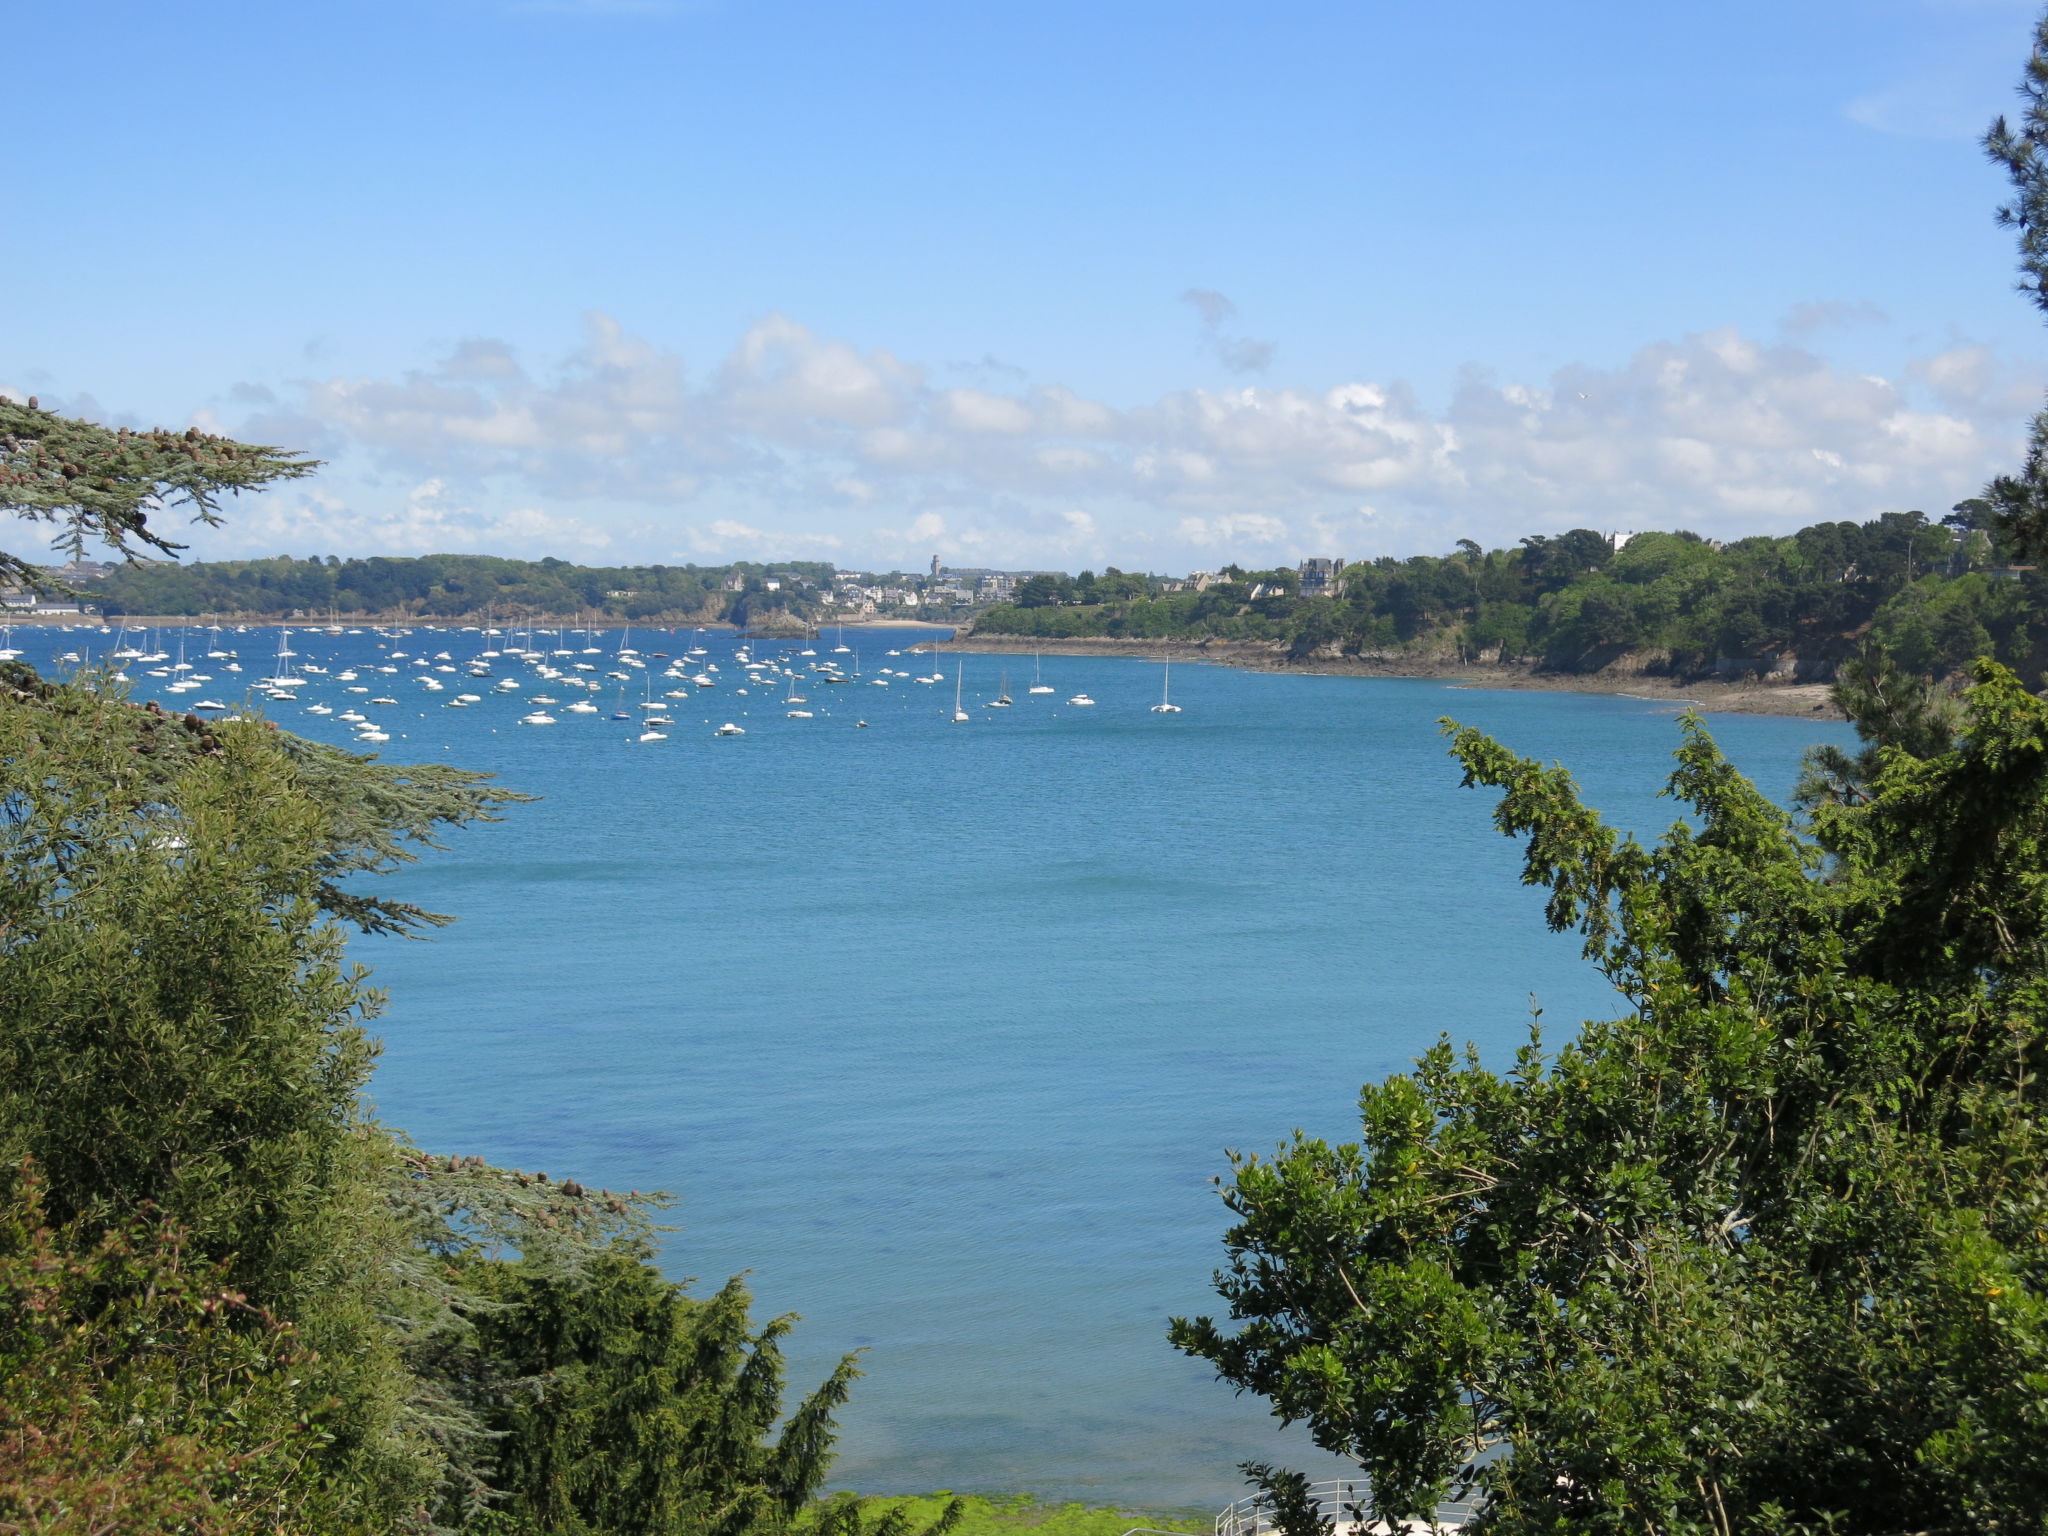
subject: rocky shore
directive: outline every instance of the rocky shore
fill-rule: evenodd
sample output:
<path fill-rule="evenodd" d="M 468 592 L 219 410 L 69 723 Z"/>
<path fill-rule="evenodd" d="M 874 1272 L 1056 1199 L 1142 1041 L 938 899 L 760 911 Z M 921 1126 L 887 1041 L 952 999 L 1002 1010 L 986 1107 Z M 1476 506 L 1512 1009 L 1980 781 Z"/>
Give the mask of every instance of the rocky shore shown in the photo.
<path fill-rule="evenodd" d="M 1545 670 L 1535 663 L 1477 663 L 1417 656 L 1320 656 L 1294 661 L 1274 646 L 1260 642 L 1167 640 L 1096 637 L 1043 641 L 1025 637 L 969 634 L 927 644 L 932 648 L 974 654 L 1159 657 L 1232 666 L 1248 670 L 1321 675 L 1426 678 L 1475 689 L 1549 690 L 1619 695 L 1708 712 L 1778 715 L 1830 720 L 1845 718 L 1831 701 L 1827 684 L 1673 677 L 1624 660 L 1594 672 Z"/>

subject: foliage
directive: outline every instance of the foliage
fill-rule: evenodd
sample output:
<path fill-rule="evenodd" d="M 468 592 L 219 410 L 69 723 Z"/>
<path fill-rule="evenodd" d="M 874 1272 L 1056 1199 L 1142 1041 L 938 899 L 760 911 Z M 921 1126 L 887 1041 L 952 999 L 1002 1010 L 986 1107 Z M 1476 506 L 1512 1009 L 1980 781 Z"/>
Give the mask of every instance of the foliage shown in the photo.
<path fill-rule="evenodd" d="M 1547 1057 L 1536 1034 L 1504 1075 L 1441 1042 L 1409 1073 L 1363 1090 L 1359 1145 L 1298 1138 L 1271 1158 L 1237 1158 L 1225 1198 L 1236 1218 L 1218 1285 L 1240 1327 L 1176 1319 L 1173 1341 L 1367 1469 L 1383 1513 L 1422 1513 L 1451 1485 L 1474 1481 L 1490 1495 L 1480 1532 L 2015 1532 L 2047 1529 L 2048 1127 L 2041 1084 L 2048 978 L 2048 709 L 2000 666 L 1979 662 L 1956 744 L 1930 757 L 1883 753 L 1863 804 L 1823 805 L 1805 834 L 1722 759 L 1697 719 L 1686 719 L 1670 791 L 1694 812 L 1649 849 L 1603 825 L 1563 771 L 1518 758 L 1474 731 L 1454 730 L 1467 782 L 1502 790 L 1497 824 L 1527 842 L 1526 882 L 1549 887 L 1551 925 L 1572 928 L 1633 1010 Z"/>
<path fill-rule="evenodd" d="M 1347 567 L 1340 596 L 1300 597 L 1294 571 L 1224 571 L 1200 590 L 1171 591 L 1157 581 L 1121 577 L 1113 589 L 1042 575 L 1024 584 L 1015 603 L 990 608 L 976 620 L 976 631 L 1050 640 L 1095 637 L 1283 643 L 1290 654 L 1411 655 L 1464 659 L 1533 657 L 1565 671 L 1598 667 L 1624 652 L 1662 653 L 1680 673 L 1786 653 L 1839 661 L 1873 636 L 1917 674 L 1955 673 L 1980 655 L 1992 655 L 2030 676 L 2041 676 L 2040 636 L 2048 631 L 2048 586 L 2008 565 L 2014 549 L 1995 534 L 1989 503 L 1970 502 L 1944 527 L 1915 512 L 1885 514 L 1864 523 L 1820 523 L 1783 538 L 1758 537 L 1720 546 L 1683 532 L 1637 534 L 1617 550 L 1592 530 L 1524 538 L 1515 549 L 1484 551 L 1468 540 L 1443 557 L 1386 558 Z"/>
<path fill-rule="evenodd" d="M 655 1272 L 636 1248 L 626 1244 L 594 1256 L 573 1276 L 523 1262 L 474 1265 L 466 1283 L 497 1306 L 477 1320 L 487 1351 L 507 1369 L 547 1383 L 544 1392 L 506 1395 L 488 1422 L 500 1439 L 495 1480 L 509 1527 L 566 1536 L 614 1532 L 733 1536 L 785 1527 L 817 1492 L 830 1462 L 831 1419 L 857 1373 L 851 1356 L 771 1434 L 782 1412 L 780 1340 L 794 1319 L 778 1318 L 756 1333 L 749 1329 L 746 1288 L 735 1278 L 707 1301 L 694 1301 Z"/>
<path fill-rule="evenodd" d="M 327 819 L 327 837 L 314 862 L 313 900 L 323 911 L 370 933 L 398 934 L 446 924 L 451 918 L 402 901 L 365 894 L 340 883 L 351 876 L 385 874 L 415 860 L 423 849 L 440 849 L 439 830 L 498 820 L 499 809 L 534 797 L 491 786 L 492 774 L 435 763 L 396 765 L 280 731 L 274 741 L 291 765 L 297 788 L 322 807 Z"/>
<path fill-rule="evenodd" d="M 950 1498 L 938 1514 L 927 1522 L 920 1522 L 911 1500 L 895 1501 L 884 1505 L 876 1501 L 865 1501 L 847 1492 L 818 1506 L 802 1527 L 807 1536 L 946 1536 L 958 1528 L 967 1511 L 964 1499 Z"/>
<path fill-rule="evenodd" d="M 416 557 L 265 559 L 124 566 L 109 572 L 90 593 L 108 615 L 223 615 L 249 618 L 373 614 L 442 620 L 592 618 L 607 621 L 744 622 L 771 613 L 815 618 L 819 594 L 832 586 L 833 566 L 821 563 L 603 567 L 584 566 L 553 558 L 525 561 L 482 555 L 439 554 Z M 781 589 L 768 592 L 765 582 L 779 576 Z M 728 590 L 728 579 L 737 577 L 739 590 Z"/>
<path fill-rule="evenodd" d="M 103 1533 L 344 1532 L 355 1527 L 300 1470 L 324 1445 L 323 1405 L 300 1373 L 310 1358 L 291 1328 L 225 1285 L 219 1272 L 193 1263 L 174 1224 L 144 1221 L 75 1246 L 46 1222 L 39 1177 L 25 1167 L 18 1178 L 19 1201 L 0 1229 L 0 1529 L 43 1536 Z"/>
<path fill-rule="evenodd" d="M 440 764 L 395 765 L 279 731 L 269 738 L 296 793 L 312 802 L 316 841 L 308 846 L 314 878 L 308 893 L 317 907 L 371 933 L 403 933 L 449 921 L 413 905 L 346 889 L 341 882 L 351 875 L 387 873 L 439 844 L 439 829 L 497 820 L 499 809 L 532 797 L 490 786 L 492 775 Z M 105 683 L 87 689 L 47 683 L 27 664 L 0 661 L 0 703 L 10 748 L 26 762 L 65 762 L 85 747 L 118 764 L 119 795 L 144 801 L 170 789 L 189 768 L 223 754 L 220 729 L 193 715 L 170 716 L 154 703 L 125 708 L 125 694 Z M 54 805 L 64 806 L 64 780 L 55 778 L 41 787 Z"/>
<path fill-rule="evenodd" d="M 530 1274 L 551 1278 L 576 1295 L 594 1263 L 623 1251 L 640 1254 L 652 1229 L 648 1213 L 668 1203 L 665 1197 L 587 1188 L 577 1182 L 493 1166 L 474 1156 L 431 1157 L 396 1136 L 385 1194 L 406 1238 L 393 1255 L 394 1307 L 388 1315 L 409 1376 L 400 1418 L 434 1449 L 440 1468 L 431 1504 L 441 1524 L 450 1528 L 491 1525 L 504 1498 L 499 1465 L 507 1436 L 498 1423 L 510 1405 L 548 1394 L 554 1387 L 549 1373 L 523 1368 L 493 1348 L 487 1332 L 491 1319 L 510 1305 L 484 1294 L 476 1277 L 516 1253 Z"/>
<path fill-rule="evenodd" d="M 196 522 L 217 525 L 222 497 L 310 474 L 319 466 L 302 455 L 277 448 L 243 443 L 197 431 L 114 429 L 44 411 L 33 397 L 22 403 L 0 395 L 0 512 L 56 526 L 55 546 L 74 560 L 84 559 L 92 545 L 103 546 L 131 560 L 147 552 L 174 553 L 180 548 L 149 525 L 152 516 L 169 508 L 189 508 Z M 10 554 L 0 553 L 0 580 L 46 589 L 52 584 L 38 566 Z"/>
<path fill-rule="evenodd" d="M 357 1096 L 375 1054 L 361 1023 L 374 1006 L 315 901 L 333 822 L 323 805 L 301 791 L 273 732 L 253 720 L 194 731 L 83 687 L 37 690 L 0 693 L 0 1169 L 31 1162 L 47 1182 L 41 1198 L 52 1225 L 86 1243 L 147 1218 L 177 1223 L 188 1255 L 258 1307 L 291 1321 L 311 1352 L 307 1378 L 339 1403 L 316 1463 L 323 1475 L 375 1489 L 393 1511 L 407 1504 L 421 1475 L 420 1449 L 397 1427 L 398 1361 L 381 1316 L 395 1231 L 381 1194 L 388 1145 L 362 1115 Z"/>
<path fill-rule="evenodd" d="M 662 1279 L 650 1261 L 648 1213 L 662 1201 L 421 1152 L 367 1117 L 359 1096 L 375 1053 L 364 1027 L 380 1001 L 344 959 L 338 918 L 389 929 L 432 919 L 407 907 L 360 904 L 338 882 L 400 861 L 438 828 L 486 818 L 509 798 L 476 775 L 386 765 L 289 737 L 256 720 L 208 724 L 136 705 L 103 683 L 57 685 L 10 666 L 0 680 L 0 1166 L 36 1171 L 0 1180 L 0 1290 L 17 1304 L 0 1322 L 0 1371 L 9 1371 L 0 1500 L 26 1530 L 68 1532 L 95 1509 L 121 1529 L 290 1529 L 297 1509 L 320 1531 L 438 1529 L 528 1532 L 782 1529 L 820 1482 L 851 1361 L 780 1426 L 779 1320 L 754 1331 L 738 1284 L 701 1303 Z"/>
<path fill-rule="evenodd" d="M 1041 1503 L 1029 1495 L 956 1495 L 947 1490 L 909 1498 L 864 1498 L 841 1494 L 817 1509 L 821 1514 L 835 1504 L 855 1503 L 864 1514 L 864 1531 L 872 1533 L 881 1520 L 893 1513 L 915 1530 L 927 1530 L 957 1505 L 960 1512 L 950 1536 L 1123 1536 L 1136 1525 L 1149 1530 L 1184 1531 L 1190 1536 L 1208 1536 L 1213 1522 L 1209 1514 L 1088 1507 L 1075 1502 L 1056 1504 Z"/>
<path fill-rule="evenodd" d="M 1794 803 L 1806 807 L 1834 803 L 1861 804 L 1867 800 L 1888 748 L 1922 759 L 1936 756 L 1952 747 L 1960 722 L 1953 698 L 1928 679 L 1908 673 L 1888 650 L 1872 646 L 1843 667 L 1829 694 L 1867 745 L 1854 755 L 1830 743 L 1811 747 L 1804 755 L 1800 780 L 1794 791 Z"/>
<path fill-rule="evenodd" d="M 1313 1492 L 1313 1485 L 1307 1475 L 1298 1471 L 1279 1469 L 1263 1462 L 1250 1461 L 1240 1464 L 1240 1469 L 1251 1483 L 1259 1489 L 1275 1525 L 1290 1536 L 1332 1536 L 1338 1521 L 1333 1514 L 1326 1514 Z M 1342 1506 L 1347 1525 L 1357 1526 L 1368 1523 L 1372 1511 L 1365 1503 Z"/>
<path fill-rule="evenodd" d="M 2037 24 L 2019 92 L 2027 106 L 2016 127 L 2000 115 L 1986 135 L 1983 145 L 1989 157 L 2005 169 L 2013 187 L 2013 199 L 1996 211 L 1999 224 L 2016 230 L 2020 253 L 2020 289 L 2040 308 L 2048 312 L 2048 15 Z M 2019 474 L 1997 477 L 1984 493 L 1994 510 L 1993 522 L 2000 534 L 2027 558 L 2038 562 L 2048 557 L 2048 410 L 2034 417 L 2025 462 Z"/>

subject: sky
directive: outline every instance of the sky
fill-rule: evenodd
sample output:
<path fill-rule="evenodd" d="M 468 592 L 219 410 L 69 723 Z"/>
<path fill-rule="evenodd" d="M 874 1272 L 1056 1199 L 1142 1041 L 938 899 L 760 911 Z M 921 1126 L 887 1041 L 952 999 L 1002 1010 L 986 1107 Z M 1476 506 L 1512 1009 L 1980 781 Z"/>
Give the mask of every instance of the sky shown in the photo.
<path fill-rule="evenodd" d="M 2014 246 L 1991 217 L 2006 189 L 1976 141 L 2014 95 L 2038 9 L 2010 0 L 1720 0 L 1711 6 L 1267 0 L 384 0 L 145 4 L 76 0 L 9 19 L 9 163 L 0 248 L 0 390 L 111 423 L 197 425 L 319 456 L 321 475 L 232 505 L 226 527 L 191 532 L 192 556 L 491 553 L 607 564 L 805 558 L 851 566 L 1182 570 L 1425 553 L 1571 528 L 1685 528 L 1723 539 L 1917 507 L 1937 516 L 2012 464 L 2048 381 L 2040 314 L 2013 291 Z"/>

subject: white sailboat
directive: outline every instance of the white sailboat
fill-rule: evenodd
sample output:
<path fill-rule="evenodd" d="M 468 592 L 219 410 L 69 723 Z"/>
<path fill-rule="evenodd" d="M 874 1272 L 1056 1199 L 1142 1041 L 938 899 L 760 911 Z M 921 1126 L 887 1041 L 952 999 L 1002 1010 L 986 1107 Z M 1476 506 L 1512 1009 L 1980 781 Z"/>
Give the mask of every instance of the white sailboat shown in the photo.
<path fill-rule="evenodd" d="M 289 647 L 290 631 L 286 626 L 280 630 L 277 658 L 273 676 L 265 682 L 264 686 L 273 689 L 292 689 L 306 685 L 303 679 L 293 675 L 285 658 L 298 654 Z"/>
<path fill-rule="evenodd" d="M 1052 694 L 1056 691 L 1052 686 L 1044 683 L 1042 679 L 1042 658 L 1040 653 L 1034 651 L 1034 681 L 1028 692 L 1034 695 L 1047 695 Z"/>
<path fill-rule="evenodd" d="M 1160 713 L 1175 713 L 1182 712 L 1181 707 L 1170 702 L 1170 656 L 1164 659 L 1164 668 L 1162 680 L 1162 698 L 1160 703 L 1151 707 L 1149 712 Z"/>
<path fill-rule="evenodd" d="M 1007 690 L 1007 674 L 1005 670 L 1001 675 L 998 697 L 985 706 L 991 708 L 1008 708 L 1013 706 L 1013 701 Z"/>
<path fill-rule="evenodd" d="M 953 723 L 964 723 L 971 721 L 971 716 L 963 709 L 961 696 L 964 662 L 956 662 L 956 694 L 955 707 L 951 717 Z"/>

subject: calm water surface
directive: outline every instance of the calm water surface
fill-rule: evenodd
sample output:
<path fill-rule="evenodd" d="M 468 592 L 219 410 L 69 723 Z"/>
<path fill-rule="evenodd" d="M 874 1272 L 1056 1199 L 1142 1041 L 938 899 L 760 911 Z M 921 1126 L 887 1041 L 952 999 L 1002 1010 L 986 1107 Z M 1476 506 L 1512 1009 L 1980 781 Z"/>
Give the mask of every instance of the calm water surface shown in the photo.
<path fill-rule="evenodd" d="M 1168 1315 L 1208 1309 L 1226 1216 L 1211 1185 L 1229 1147 L 1264 1151 L 1295 1130 L 1352 1138 L 1358 1085 L 1397 1070 L 1445 1031 L 1503 1063 L 1526 1029 L 1532 992 L 1555 1036 L 1609 1007 L 1607 992 L 1518 881 L 1519 849 L 1490 828 L 1491 795 L 1462 789 L 1434 722 L 1446 713 L 1574 770 L 1590 802 L 1624 827 L 1655 830 L 1675 814 L 1658 796 L 1677 737 L 1669 707 L 1607 696 L 1453 690 L 1438 682 L 1277 676 L 1176 666 L 1177 715 L 1155 716 L 1160 668 L 1132 659 L 1046 659 L 1054 696 L 1029 696 L 1030 659 L 966 657 L 967 725 L 951 725 L 949 683 L 807 688 L 817 719 L 796 722 L 759 690 L 737 697 L 730 637 L 706 637 L 722 685 L 679 705 L 667 742 L 639 745 L 609 712 L 517 727 L 537 683 L 463 711 L 420 689 L 411 659 L 447 649 L 458 661 L 493 643 L 468 632 L 298 636 L 302 662 L 399 665 L 364 679 L 401 703 L 376 709 L 323 677 L 271 713 L 306 734 L 345 742 L 347 727 L 304 706 L 355 703 L 394 736 L 382 752 L 485 768 L 543 800 L 465 834 L 387 887 L 463 920 L 430 943 L 357 942 L 390 994 L 378 1110 L 429 1148 L 681 1196 L 664 1262 L 707 1286 L 748 1269 L 761 1312 L 802 1312 L 790 1349 L 793 1382 L 809 1383 L 844 1349 L 866 1350 L 836 1478 L 869 1491 L 1000 1488 L 1167 1507 L 1219 1503 L 1241 1492 L 1233 1464 L 1254 1456 L 1321 1468 L 1312 1451 L 1162 1340 Z M 1714 716 L 1716 738 L 1773 795 L 1788 791 L 1803 747 L 1847 728 L 1795 720 Z M 925 673 L 913 633 L 864 632 L 860 664 Z M 226 635 L 253 678 L 277 648 L 273 631 Z M 87 637 L 15 632 L 32 661 Z M 637 646 L 680 653 L 693 639 L 640 631 Z M 984 709 L 1005 669 L 1016 708 Z M 197 697 L 240 699 L 220 671 Z M 582 634 L 535 643 L 581 649 Z"/>

